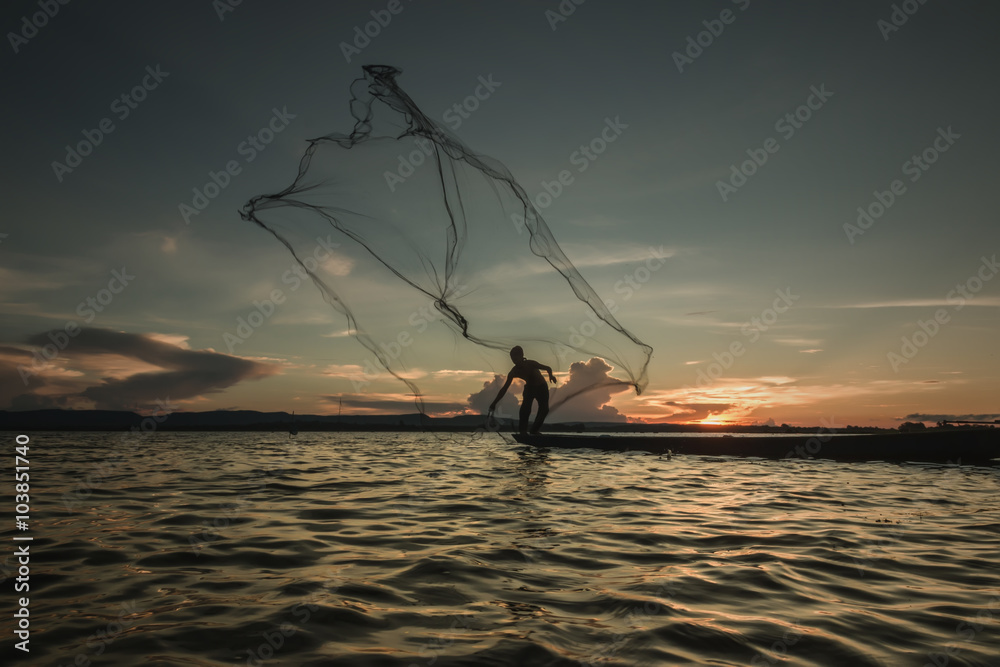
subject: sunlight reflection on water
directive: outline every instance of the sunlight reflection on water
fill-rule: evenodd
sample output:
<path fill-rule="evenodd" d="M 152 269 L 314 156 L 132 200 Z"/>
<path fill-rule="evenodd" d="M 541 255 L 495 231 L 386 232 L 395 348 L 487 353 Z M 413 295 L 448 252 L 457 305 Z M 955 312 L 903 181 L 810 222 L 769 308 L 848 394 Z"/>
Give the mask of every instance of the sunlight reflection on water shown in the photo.
<path fill-rule="evenodd" d="M 113 434 L 39 434 L 32 436 L 32 665 L 70 665 L 81 655 L 97 664 L 474 665 L 684 664 L 919 665 L 946 658 L 949 665 L 996 663 L 999 626 L 1000 469 L 808 461 L 767 461 L 572 450 L 546 452 L 463 435 L 376 434 L 161 433 L 124 452 Z"/>

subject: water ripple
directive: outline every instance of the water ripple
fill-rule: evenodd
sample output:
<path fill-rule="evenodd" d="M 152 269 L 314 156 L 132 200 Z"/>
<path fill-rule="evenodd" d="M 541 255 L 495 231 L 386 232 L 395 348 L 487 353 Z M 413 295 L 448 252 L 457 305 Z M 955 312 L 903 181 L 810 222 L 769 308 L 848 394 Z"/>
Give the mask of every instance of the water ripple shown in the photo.
<path fill-rule="evenodd" d="M 997 468 L 745 460 L 576 450 L 545 453 L 487 438 L 409 434 L 218 434 L 155 434 L 129 451 L 114 434 L 37 434 L 32 442 L 45 457 L 32 460 L 32 664 L 330 665 L 428 667 L 446 665 L 852 665 L 997 664 L 1000 639 L 1000 472 Z"/>

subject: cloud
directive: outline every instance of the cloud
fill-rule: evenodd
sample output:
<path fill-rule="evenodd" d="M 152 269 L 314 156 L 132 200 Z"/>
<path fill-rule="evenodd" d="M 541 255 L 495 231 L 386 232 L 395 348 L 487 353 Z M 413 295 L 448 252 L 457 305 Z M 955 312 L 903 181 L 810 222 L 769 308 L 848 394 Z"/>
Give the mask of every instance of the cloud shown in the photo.
<path fill-rule="evenodd" d="M 411 414 L 419 411 L 412 396 L 405 394 L 372 394 L 357 394 L 327 395 L 320 397 L 323 401 L 343 407 L 353 414 Z M 425 396 L 423 403 L 424 411 L 431 416 L 447 413 L 462 413 L 467 407 L 458 402 L 427 400 Z"/>
<path fill-rule="evenodd" d="M 639 245 L 632 243 L 623 243 L 612 246 L 606 245 L 596 248 L 592 245 L 567 243 L 563 245 L 566 254 L 572 259 L 573 263 L 577 268 L 588 267 L 600 267 L 616 265 L 639 265 L 650 259 L 667 259 L 675 257 L 679 253 L 679 249 Z"/>
<path fill-rule="evenodd" d="M 6 266 L 0 267 L 0 295 L 23 295 L 29 293 L 46 292 L 78 287 L 81 281 L 78 276 L 99 273 L 105 269 L 95 260 L 77 258 L 56 258 L 25 254 L 15 256 L 6 262 Z M 22 268 L 14 267 L 15 263 L 20 264 Z"/>
<path fill-rule="evenodd" d="M 942 298 L 933 298 L 929 299 L 903 299 L 891 301 L 869 302 L 827 306 L 820 306 L 825 308 L 848 309 L 898 308 L 955 307 L 956 303 Z M 973 299 L 965 300 L 964 306 L 978 306 L 993 307 L 1000 306 L 1000 297 L 977 296 Z"/>
<path fill-rule="evenodd" d="M 0 356 L 0 377 L 6 379 L 13 371 L 21 391 L 12 397 L 0 393 L 0 398 L 13 409 L 28 409 L 36 407 L 93 407 L 97 409 L 128 409 L 154 407 L 158 401 L 190 399 L 221 391 L 242 381 L 260 379 L 280 372 L 275 365 L 214 352 L 189 350 L 183 337 L 154 334 L 137 334 L 94 328 L 84 328 L 74 337 L 70 338 L 58 356 L 44 365 L 36 364 L 29 353 L 15 348 L 0 348 L 8 353 Z M 39 348 L 52 344 L 52 337 L 62 333 L 57 330 L 33 335 L 25 342 Z M 18 365 L 27 369 L 27 384 L 22 380 Z M 11 357 L 12 349 L 18 359 L 15 363 Z"/>
<path fill-rule="evenodd" d="M 53 408 L 69 408 L 76 407 L 72 399 L 89 384 L 84 380 L 86 373 L 76 369 L 67 368 L 64 360 L 58 359 L 43 366 L 39 364 L 34 355 L 29 350 L 8 346 L 0 346 L 0 409 L 23 410 Z"/>
<path fill-rule="evenodd" d="M 356 364 L 332 364 L 327 366 L 323 369 L 322 374 L 326 376 L 341 378 L 357 382 L 362 382 L 366 383 L 378 379 L 384 379 L 392 376 L 387 372 L 383 372 L 373 373 L 370 368 L 368 369 Z M 396 377 L 407 379 L 419 379 L 427 376 L 427 372 L 420 369 L 412 369 L 408 370 L 397 371 Z"/>
<path fill-rule="evenodd" d="M 550 391 L 550 415 L 546 422 L 576 422 L 581 421 L 626 422 L 629 418 L 609 403 L 614 394 L 630 391 L 631 385 L 611 376 L 612 366 L 602 359 L 594 357 L 587 362 L 577 362 L 571 365 L 568 378 L 564 384 Z M 495 375 L 491 380 L 484 382 L 481 390 L 470 395 L 467 400 L 469 407 L 481 414 L 487 414 L 490 405 L 505 381 L 505 376 Z M 498 406 L 497 414 L 501 416 L 517 416 L 520 404 L 511 394 L 520 394 L 524 383 L 516 379 Z"/>
<path fill-rule="evenodd" d="M 947 414 L 934 414 L 914 413 L 902 418 L 896 418 L 897 421 L 937 422 L 944 421 L 994 421 L 1000 419 L 1000 414 L 967 414 L 963 415 Z"/>
<path fill-rule="evenodd" d="M 333 253 L 331 253 L 331 256 L 321 265 L 322 269 L 333 276 L 342 277 L 350 274 L 355 264 L 354 260 L 347 256 Z"/>
<path fill-rule="evenodd" d="M 705 420 L 715 416 L 722 415 L 736 407 L 734 403 L 685 403 L 673 401 L 653 401 L 648 405 L 660 407 L 665 410 L 670 412 L 660 420 L 674 422 L 689 422 Z"/>
<path fill-rule="evenodd" d="M 332 364 L 327 366 L 321 371 L 322 375 L 350 380 L 359 382 L 366 381 L 365 370 L 362 366 L 355 364 Z"/>
<path fill-rule="evenodd" d="M 575 362 L 570 367 L 568 380 L 551 393 L 552 416 L 548 421 L 570 422 L 583 421 L 626 422 L 628 417 L 609 403 L 614 394 L 630 391 L 631 385 L 609 375 L 614 369 L 603 359 L 595 357 L 586 362 Z"/>
<path fill-rule="evenodd" d="M 432 372 L 434 377 L 440 379 L 452 379 L 461 380 L 472 377 L 472 378 L 487 377 L 491 375 L 491 371 L 471 370 L 461 370 L 443 369 Z"/>
<path fill-rule="evenodd" d="M 561 246 L 577 268 L 597 268 L 621 265 L 636 267 L 644 265 L 647 260 L 667 260 L 679 254 L 680 250 L 661 246 L 646 246 L 632 243 L 615 245 L 614 247 L 604 246 L 596 250 L 592 246 L 568 243 Z M 513 275 L 524 277 L 547 273 L 550 269 L 544 264 L 540 264 L 531 257 L 521 257 L 513 260 L 504 259 L 490 268 L 486 278 L 501 280 L 508 279 Z"/>
<path fill-rule="evenodd" d="M 491 403 L 505 382 L 505 377 L 494 373 L 492 380 L 483 381 L 483 388 L 479 391 L 469 395 L 467 401 L 469 407 L 480 414 L 487 414 Z M 498 404 L 496 414 L 501 417 L 514 416 L 518 415 L 519 404 L 515 396 L 520 394 L 523 387 L 522 381 L 516 380 Z"/>
<path fill-rule="evenodd" d="M 41 404 L 49 402 L 47 398 L 38 397 L 34 392 L 45 384 L 41 379 L 30 376 L 23 378 L 18 370 L 18 366 L 30 367 L 34 359 L 30 352 L 18 348 L 7 346 L 0 346 L 0 406 L 7 406 L 14 409 L 31 409 L 54 406 Z M 26 406 L 14 408 L 15 404 Z"/>
<path fill-rule="evenodd" d="M 96 353 L 85 355 L 74 355 L 72 362 L 72 370 L 79 376 L 98 377 L 105 380 L 109 379 L 123 380 L 140 373 L 153 373 L 162 369 L 155 364 L 126 357 L 113 353 Z M 64 359 L 58 363 L 65 365 L 68 360 Z M 50 376 L 51 370 L 44 374 Z"/>
<path fill-rule="evenodd" d="M 802 347 L 815 348 L 823 343 L 822 339 L 812 338 L 798 338 L 792 337 L 786 338 L 776 337 L 771 340 L 777 344 Z"/>
<path fill-rule="evenodd" d="M 189 338 L 187 335 L 172 334 L 148 333 L 144 335 L 148 338 L 185 349 L 190 349 L 190 346 L 188 342 Z"/>
<path fill-rule="evenodd" d="M 849 404 L 855 404 L 863 397 L 893 397 L 928 392 L 937 393 L 957 384 L 961 380 L 951 380 L 929 384 L 900 379 L 826 384 L 804 384 L 800 379 L 784 376 L 761 376 L 722 378 L 707 386 L 692 386 L 646 394 L 643 403 L 643 416 L 660 421 L 662 417 L 649 415 L 650 411 L 669 406 L 689 408 L 697 411 L 695 416 L 681 415 L 686 422 L 707 418 L 723 421 L 748 421 L 758 410 L 794 410 L 809 406 L 823 412 L 835 405 L 839 410 Z M 708 408 L 709 412 L 706 416 L 698 408 Z M 907 420 L 914 420 L 911 415 Z"/>

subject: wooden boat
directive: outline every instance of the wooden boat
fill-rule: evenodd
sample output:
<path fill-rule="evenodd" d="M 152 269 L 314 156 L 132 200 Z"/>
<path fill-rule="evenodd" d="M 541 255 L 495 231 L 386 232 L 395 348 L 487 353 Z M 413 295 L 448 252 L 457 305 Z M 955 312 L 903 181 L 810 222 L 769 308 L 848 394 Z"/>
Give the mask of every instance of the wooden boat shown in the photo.
<path fill-rule="evenodd" d="M 1000 428 L 978 429 L 945 429 L 910 432 L 894 432 L 871 434 L 842 434 L 830 433 L 791 435 L 710 435 L 565 434 L 513 435 L 518 443 L 539 447 L 564 448 L 589 448 L 613 451 L 645 451 L 663 454 L 756 457 L 770 459 L 807 458 L 855 461 L 930 462 L 960 464 L 1000 464 Z"/>

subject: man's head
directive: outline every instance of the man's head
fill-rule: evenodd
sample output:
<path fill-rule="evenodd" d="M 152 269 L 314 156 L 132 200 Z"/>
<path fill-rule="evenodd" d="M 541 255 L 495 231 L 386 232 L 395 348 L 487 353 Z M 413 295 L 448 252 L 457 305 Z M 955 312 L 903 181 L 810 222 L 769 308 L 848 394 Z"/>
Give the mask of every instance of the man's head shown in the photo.
<path fill-rule="evenodd" d="M 511 349 L 510 354 L 511 358 L 514 363 L 518 363 L 524 359 L 524 354 L 523 350 L 521 346 L 516 346 Z"/>

